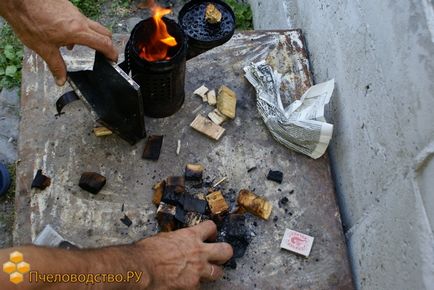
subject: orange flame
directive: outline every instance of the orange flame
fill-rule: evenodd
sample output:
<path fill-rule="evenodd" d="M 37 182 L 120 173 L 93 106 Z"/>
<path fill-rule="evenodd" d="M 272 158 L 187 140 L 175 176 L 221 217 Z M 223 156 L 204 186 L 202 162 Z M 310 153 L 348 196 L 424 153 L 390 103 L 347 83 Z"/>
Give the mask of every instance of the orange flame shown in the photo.
<path fill-rule="evenodd" d="M 177 42 L 175 38 L 168 33 L 166 25 L 162 18 L 172 11 L 169 9 L 160 7 L 151 0 L 151 6 L 152 16 L 155 26 L 155 30 L 153 34 L 147 42 L 143 44 L 143 47 L 141 48 L 140 57 L 150 62 L 171 59 L 168 56 L 168 52 L 170 48 L 176 46 Z"/>

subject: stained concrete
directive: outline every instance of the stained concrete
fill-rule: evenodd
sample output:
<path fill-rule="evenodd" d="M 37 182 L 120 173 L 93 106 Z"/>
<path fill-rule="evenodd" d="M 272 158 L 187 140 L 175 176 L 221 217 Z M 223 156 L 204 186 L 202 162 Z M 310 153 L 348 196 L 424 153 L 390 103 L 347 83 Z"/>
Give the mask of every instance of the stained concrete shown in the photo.
<path fill-rule="evenodd" d="M 335 77 L 337 85 L 328 115 L 330 121 L 335 124 L 335 133 L 330 149 L 335 178 L 349 244 L 357 286 L 361 289 L 434 289 L 434 265 L 432 261 L 434 248 L 433 219 L 434 205 L 433 201 L 434 173 L 433 164 L 434 116 L 432 112 L 434 105 L 434 10 L 432 1 L 352 1 L 342 0 L 300 1 L 296 0 L 274 1 L 251 0 L 255 15 L 255 27 L 263 29 L 269 27 L 269 19 L 279 20 L 283 9 L 290 20 L 273 23 L 271 27 L 287 28 L 293 26 L 304 30 L 316 83 Z M 255 9 L 260 3 L 270 5 L 276 8 L 267 15 L 263 15 L 267 10 Z"/>

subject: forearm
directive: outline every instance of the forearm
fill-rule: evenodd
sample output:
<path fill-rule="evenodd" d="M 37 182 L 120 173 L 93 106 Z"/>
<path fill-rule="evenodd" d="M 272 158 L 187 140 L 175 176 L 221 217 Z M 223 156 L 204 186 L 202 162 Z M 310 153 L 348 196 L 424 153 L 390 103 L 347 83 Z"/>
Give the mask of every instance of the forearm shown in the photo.
<path fill-rule="evenodd" d="M 8 281 L 9 275 L 0 275 L 0 285 L 10 285 L 12 289 L 64 289 L 64 290 L 81 288 L 83 286 L 92 286 L 92 289 L 146 289 L 150 281 L 150 277 L 144 256 L 147 254 L 138 249 L 136 245 L 129 245 L 89 250 L 67 250 L 28 246 L 0 250 L 0 257 L 1 261 L 8 261 L 10 252 L 17 251 L 22 253 L 24 257 L 24 261 L 30 264 L 31 272 L 24 275 L 24 281 L 16 286 Z M 86 276 L 86 282 L 79 281 L 75 283 L 71 283 L 71 277 L 78 277 L 81 273 L 80 280 Z M 114 280 L 115 274 L 119 278 L 122 273 L 124 281 Z M 40 277 L 51 277 L 49 281 L 40 281 Z"/>

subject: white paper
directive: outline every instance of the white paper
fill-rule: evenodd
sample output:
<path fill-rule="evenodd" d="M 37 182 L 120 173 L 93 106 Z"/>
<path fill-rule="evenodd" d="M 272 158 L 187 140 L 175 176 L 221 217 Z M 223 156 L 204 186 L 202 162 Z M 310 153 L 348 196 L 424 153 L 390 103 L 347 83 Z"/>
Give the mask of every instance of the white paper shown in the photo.
<path fill-rule="evenodd" d="M 255 87 L 257 95 L 257 108 L 270 132 L 277 141 L 288 148 L 304 154 L 316 159 L 322 156 L 325 152 L 331 139 L 333 132 L 333 125 L 326 122 L 324 115 L 324 106 L 329 103 L 334 89 L 334 80 L 315 85 L 308 89 L 299 100 L 293 102 L 284 109 L 280 95 L 281 75 L 275 71 L 264 61 L 261 62 L 252 64 L 244 68 L 245 76 L 250 83 Z"/>

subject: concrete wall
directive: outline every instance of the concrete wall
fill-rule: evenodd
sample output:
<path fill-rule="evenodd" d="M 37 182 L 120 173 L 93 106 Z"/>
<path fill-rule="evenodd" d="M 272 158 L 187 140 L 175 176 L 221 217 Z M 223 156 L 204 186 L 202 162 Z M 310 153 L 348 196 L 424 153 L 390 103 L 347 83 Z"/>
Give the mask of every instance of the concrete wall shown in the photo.
<path fill-rule="evenodd" d="M 328 114 L 329 118 L 335 125 L 334 137 L 329 151 L 331 158 L 356 282 L 358 289 L 434 289 L 434 74 L 434 0 L 428 0 L 266 0 L 250 0 L 254 14 L 255 29 L 284 28 L 300 28 L 304 31 L 310 55 L 315 81 L 321 82 L 335 77 L 336 89 Z"/>

